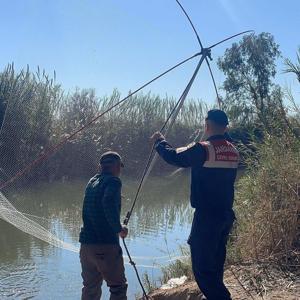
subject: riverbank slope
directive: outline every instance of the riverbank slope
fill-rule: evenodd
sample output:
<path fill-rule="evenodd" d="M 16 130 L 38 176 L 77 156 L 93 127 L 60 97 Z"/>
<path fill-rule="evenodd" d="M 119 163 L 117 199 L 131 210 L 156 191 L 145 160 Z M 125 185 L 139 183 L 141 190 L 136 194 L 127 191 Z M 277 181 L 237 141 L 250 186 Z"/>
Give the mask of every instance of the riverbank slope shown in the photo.
<path fill-rule="evenodd" d="M 273 269 L 272 270 L 267 266 L 252 266 L 250 267 L 232 267 L 225 272 L 225 282 L 231 293 L 234 300 L 247 300 L 251 299 L 260 300 L 300 300 L 300 277 L 296 274 L 285 271 L 285 272 Z M 149 294 L 151 300 L 201 300 L 202 294 L 199 290 L 197 284 L 193 281 L 189 281 L 181 285 L 168 289 L 158 289 Z"/>

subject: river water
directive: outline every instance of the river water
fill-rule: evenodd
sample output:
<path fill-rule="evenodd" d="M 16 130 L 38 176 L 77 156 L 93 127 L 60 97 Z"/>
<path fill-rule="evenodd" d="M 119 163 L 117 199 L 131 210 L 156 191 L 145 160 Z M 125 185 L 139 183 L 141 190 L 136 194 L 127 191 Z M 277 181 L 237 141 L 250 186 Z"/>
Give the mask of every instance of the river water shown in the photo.
<path fill-rule="evenodd" d="M 78 254 L 52 246 L 25 233 L 0 218 L 0 239 L 1 243 L 0 258 L 0 299 L 73 299 L 80 299 L 81 287 L 80 264 Z M 127 240 L 129 248 L 142 274 L 146 272 L 152 280 L 158 281 L 161 274 L 160 267 L 168 264 L 170 259 L 180 255 L 180 246 L 186 243 L 192 218 L 192 211 L 189 205 L 188 197 L 189 191 L 189 181 L 186 173 L 175 177 L 150 178 L 144 188 L 131 220 L 129 236 Z M 11 194 L 8 198 L 20 211 L 29 214 L 28 217 L 45 227 L 50 228 L 62 239 L 78 246 L 78 236 L 81 224 L 81 211 L 83 194 L 86 181 L 45 184 Z M 123 200 L 122 217 L 132 204 L 132 199 L 137 186 L 137 182 L 123 177 Z M 126 274 L 129 284 L 128 299 L 132 300 L 140 291 L 135 275 L 131 266 L 126 264 Z M 110 299 L 106 285 L 103 289 L 103 299 Z"/>

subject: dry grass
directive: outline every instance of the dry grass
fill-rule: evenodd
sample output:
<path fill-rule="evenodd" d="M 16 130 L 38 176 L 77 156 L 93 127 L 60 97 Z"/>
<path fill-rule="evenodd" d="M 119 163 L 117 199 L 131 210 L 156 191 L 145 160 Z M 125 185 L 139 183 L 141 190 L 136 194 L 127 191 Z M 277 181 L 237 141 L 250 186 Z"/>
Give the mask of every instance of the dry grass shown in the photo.
<path fill-rule="evenodd" d="M 296 258 L 299 250 L 300 206 L 300 148 L 299 141 L 290 134 L 287 133 L 280 138 L 270 136 L 266 136 L 264 142 L 257 146 L 257 151 L 256 156 L 251 158 L 248 162 L 248 169 L 244 177 L 239 181 L 236 199 L 236 208 L 238 221 L 236 242 L 234 246 L 237 250 L 237 254 L 243 261 L 248 260 L 275 260 L 287 265 L 294 264 L 291 260 Z"/>

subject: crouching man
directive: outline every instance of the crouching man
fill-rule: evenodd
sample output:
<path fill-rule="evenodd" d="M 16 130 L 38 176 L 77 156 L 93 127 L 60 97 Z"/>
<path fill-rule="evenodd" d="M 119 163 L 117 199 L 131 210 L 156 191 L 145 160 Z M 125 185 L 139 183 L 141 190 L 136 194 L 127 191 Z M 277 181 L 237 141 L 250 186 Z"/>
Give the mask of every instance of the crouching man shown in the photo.
<path fill-rule="evenodd" d="M 101 286 L 104 279 L 110 290 L 110 300 L 126 300 L 127 286 L 122 251 L 119 242 L 119 237 L 124 238 L 128 235 L 128 229 L 120 224 L 121 199 L 121 190 L 122 184 L 119 178 L 123 164 L 120 155 L 115 152 L 110 151 L 103 154 L 100 159 L 100 173 L 91 178 L 86 188 L 82 211 L 83 225 L 80 234 L 80 240 L 81 245 L 80 252 L 80 260 L 82 268 L 83 287 L 82 290 L 82 300 L 99 300 L 101 297 Z"/>
<path fill-rule="evenodd" d="M 224 112 L 220 110 L 212 110 L 208 112 L 206 120 L 206 130 L 205 135 L 208 137 L 206 141 L 194 143 L 189 146 L 175 149 L 166 141 L 161 133 L 155 133 L 151 138 L 155 142 L 157 153 L 168 163 L 180 167 L 186 168 L 190 167 L 192 172 L 191 181 L 191 205 L 195 210 L 191 233 L 188 242 L 190 246 L 193 271 L 198 285 L 204 295 L 203 299 L 212 300 L 231 300 L 230 294 L 223 282 L 224 265 L 226 254 L 226 244 L 229 233 L 235 218 L 232 207 L 234 198 L 234 184 L 236 176 L 239 158 L 238 152 L 235 148 L 226 138 L 226 131 L 228 123 L 228 118 Z"/>

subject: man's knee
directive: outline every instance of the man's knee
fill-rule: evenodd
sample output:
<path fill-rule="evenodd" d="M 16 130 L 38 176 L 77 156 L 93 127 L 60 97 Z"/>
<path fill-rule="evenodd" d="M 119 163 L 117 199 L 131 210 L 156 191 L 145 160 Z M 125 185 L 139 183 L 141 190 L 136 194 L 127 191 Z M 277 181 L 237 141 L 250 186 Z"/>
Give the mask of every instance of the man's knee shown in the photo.
<path fill-rule="evenodd" d="M 88 299 L 89 300 L 100 299 L 101 295 L 101 293 L 102 279 L 100 274 L 96 272 L 92 272 L 91 270 L 83 268 L 82 274 L 83 282 L 82 295 L 82 299 L 84 300 Z"/>
<path fill-rule="evenodd" d="M 90 273 L 85 270 L 85 271 L 82 272 L 83 283 L 82 294 L 82 299 L 90 299 L 88 300 L 95 299 L 100 299 L 101 295 L 101 291 L 102 279 L 98 274 Z"/>
<path fill-rule="evenodd" d="M 82 295 L 81 300 L 99 300 L 101 297 L 102 292 L 101 291 L 101 287 L 99 284 L 98 286 L 92 285 L 88 285 L 90 286 L 84 286 L 82 289 Z"/>
<path fill-rule="evenodd" d="M 123 285 L 118 285 L 110 286 L 110 291 L 111 295 L 110 300 L 127 300 L 127 289 L 128 285 L 126 284 L 121 284 Z"/>
<path fill-rule="evenodd" d="M 192 263 L 194 272 L 200 273 L 207 272 L 213 272 L 216 268 L 216 264 L 214 255 L 213 251 L 210 251 L 210 249 L 206 247 L 194 242 L 190 244 Z"/>

